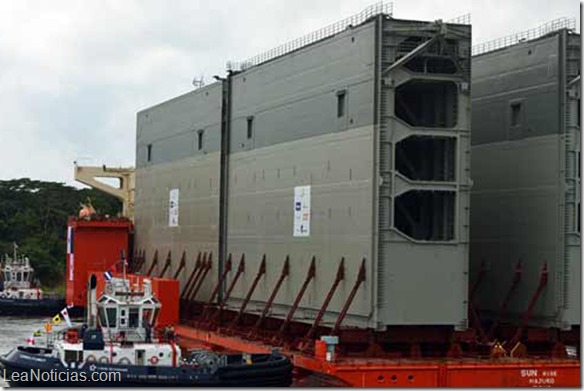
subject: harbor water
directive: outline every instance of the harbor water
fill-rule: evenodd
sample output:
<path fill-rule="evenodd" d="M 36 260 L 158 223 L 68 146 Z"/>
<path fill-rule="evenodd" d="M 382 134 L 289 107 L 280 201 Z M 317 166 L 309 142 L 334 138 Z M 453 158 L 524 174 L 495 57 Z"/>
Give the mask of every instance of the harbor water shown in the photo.
<path fill-rule="evenodd" d="M 31 338 L 36 330 L 42 330 L 46 322 L 50 320 L 49 318 L 45 317 L 0 317 L 0 354 L 5 354 L 14 347 L 18 345 L 27 345 L 27 338 Z M 0 387 L 6 387 L 7 385 L 0 376 Z"/>

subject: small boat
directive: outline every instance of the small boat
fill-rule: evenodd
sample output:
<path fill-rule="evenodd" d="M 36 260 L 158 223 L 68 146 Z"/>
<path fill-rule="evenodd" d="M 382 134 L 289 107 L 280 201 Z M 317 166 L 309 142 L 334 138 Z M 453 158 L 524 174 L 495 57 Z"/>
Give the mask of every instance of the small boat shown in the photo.
<path fill-rule="evenodd" d="M 148 386 L 228 387 L 243 386 L 250 387 L 269 386 L 278 387 L 289 386 L 292 382 L 292 365 L 289 359 L 276 351 L 268 354 L 220 354 L 205 350 L 191 351 L 183 355 L 172 334 L 167 332 L 164 338 L 158 338 L 154 333 L 161 304 L 152 294 L 151 281 L 144 279 L 142 287 L 131 287 L 128 279 L 112 277 L 106 284 L 104 294 L 95 301 L 95 276 L 90 283 L 89 305 L 86 324 L 76 328 L 68 328 L 46 347 L 22 346 L 13 349 L 0 357 L 0 364 L 3 368 L 2 374 L 11 386 L 98 386 Z"/>
<path fill-rule="evenodd" d="M 14 245 L 14 253 L 12 257 L 5 255 L 2 259 L 2 283 L 0 287 L 0 315 L 52 315 L 62 309 L 65 303 L 64 298 L 44 292 L 35 280 L 35 272 L 31 265 L 28 257 L 17 254 L 17 245 Z"/>

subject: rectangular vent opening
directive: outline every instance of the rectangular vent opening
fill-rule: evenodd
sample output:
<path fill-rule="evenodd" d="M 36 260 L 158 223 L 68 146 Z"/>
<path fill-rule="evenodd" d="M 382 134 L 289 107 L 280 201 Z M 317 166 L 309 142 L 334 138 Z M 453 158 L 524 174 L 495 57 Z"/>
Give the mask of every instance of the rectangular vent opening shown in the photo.
<path fill-rule="evenodd" d="M 410 125 L 416 127 L 443 128 L 451 128 L 456 126 L 458 109 L 458 93 L 457 86 L 454 82 L 443 81 L 412 80 L 397 87 L 395 94 L 395 115 Z"/>
<path fill-rule="evenodd" d="M 420 191 L 414 190 L 403 194 L 397 197 L 395 201 L 395 228 L 406 235 L 414 239 L 424 241 L 448 241 L 454 239 L 455 202 L 455 192 L 447 191 Z"/>
<path fill-rule="evenodd" d="M 396 170 L 408 178 L 415 181 L 455 181 L 455 173 L 456 139 L 451 137 L 411 136 L 401 141 L 396 144 Z"/>

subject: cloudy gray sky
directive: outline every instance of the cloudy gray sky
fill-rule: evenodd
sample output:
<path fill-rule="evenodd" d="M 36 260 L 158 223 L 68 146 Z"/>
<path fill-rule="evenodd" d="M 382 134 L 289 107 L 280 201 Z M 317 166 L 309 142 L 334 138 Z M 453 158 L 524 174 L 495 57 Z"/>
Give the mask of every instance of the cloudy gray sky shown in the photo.
<path fill-rule="evenodd" d="M 202 75 L 210 83 L 213 75 L 224 73 L 226 61 L 244 59 L 359 12 L 377 0 L 302 0 L 286 1 L 264 0 L 172 0 L 55 0 L 49 1 L 1 0 L 0 9 L 0 179 L 24 177 L 73 183 L 72 162 L 77 159 L 81 164 L 133 165 L 135 154 L 135 120 L 137 111 L 191 90 L 193 77 Z M 579 17 L 579 2 L 575 0 L 484 0 L 471 2 L 463 0 L 395 0 L 394 17 L 403 19 L 448 20 L 472 12 L 473 42 L 477 43 L 532 28 L 559 17 Z"/>

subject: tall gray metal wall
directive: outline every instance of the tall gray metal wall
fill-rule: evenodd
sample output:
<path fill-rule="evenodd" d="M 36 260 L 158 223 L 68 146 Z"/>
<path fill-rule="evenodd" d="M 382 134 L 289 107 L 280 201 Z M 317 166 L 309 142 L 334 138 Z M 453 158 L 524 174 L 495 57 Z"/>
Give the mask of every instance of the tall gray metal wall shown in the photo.
<path fill-rule="evenodd" d="M 276 300 L 275 316 L 285 316 L 306 276 L 312 256 L 316 256 L 316 278 L 310 286 L 296 317 L 308 321 L 315 316 L 333 282 L 340 259 L 344 256 L 346 280 L 342 282 L 329 307 L 330 311 L 338 311 L 351 288 L 363 257 L 367 258 L 367 280 L 356 296 L 351 312 L 367 325 L 374 305 L 372 280 L 374 207 L 373 180 L 374 165 L 375 59 L 375 23 L 367 23 L 323 41 L 242 72 L 233 78 L 233 87 L 227 248 L 229 253 L 246 255 L 246 279 L 234 290 L 232 303 L 237 309 L 238 299 L 245 297 L 264 253 L 267 257 L 267 274 L 258 287 L 253 299 L 256 308 L 261 309 L 277 280 L 286 256 L 290 255 L 291 273 Z M 294 237 L 294 188 L 311 185 L 310 237 Z M 345 116 L 337 116 L 337 93 L 346 93 Z M 247 140 L 247 119 L 253 115 L 253 135 Z"/>
<path fill-rule="evenodd" d="M 184 105 L 171 101 L 139 114 L 136 213 L 136 248 L 173 248 L 173 254 L 186 246 L 194 252 L 222 244 L 225 254 L 232 254 L 235 263 L 245 253 L 246 268 L 227 305 L 238 310 L 256 274 L 263 254 L 267 261 L 266 275 L 260 281 L 246 311 L 258 313 L 264 306 L 280 274 L 285 257 L 290 256 L 290 274 L 276 298 L 271 316 L 284 317 L 306 276 L 311 258 L 316 258 L 316 275 L 294 316 L 297 321 L 312 322 L 334 280 L 340 260 L 345 257 L 345 278 L 340 284 L 323 320 L 326 325 L 335 320 L 354 284 L 362 259 L 366 258 L 366 279 L 355 297 L 344 325 L 379 328 L 392 325 L 447 325 L 464 328 L 466 324 L 468 242 L 470 82 L 470 25 L 439 26 L 428 22 L 402 21 L 379 15 L 325 39 L 234 74 L 223 86 L 229 89 L 228 121 L 222 131 L 230 136 L 225 165 L 221 166 L 219 156 L 210 151 L 204 156 L 181 154 L 184 144 L 168 149 L 172 162 L 155 161 L 156 143 L 172 133 L 173 116 L 186 116 L 191 134 L 205 117 L 219 124 L 219 88 L 212 87 L 214 100 L 207 108 L 200 89 L 186 96 Z M 216 188 L 183 204 L 183 189 L 189 182 L 215 179 L 222 168 L 228 177 L 224 202 L 218 202 Z M 294 236 L 295 188 L 299 186 L 310 186 L 310 235 Z M 180 228 L 168 228 L 168 191 L 174 186 L 180 186 Z M 198 213 L 211 217 L 197 226 L 206 230 L 180 232 Z M 224 208 L 225 237 L 217 237 L 218 208 Z M 396 62 L 433 37 L 437 37 L 415 56 Z M 152 161 L 144 162 L 144 148 L 154 140 Z M 159 122 L 146 125 L 144 117 L 159 113 Z M 236 273 L 229 274 L 228 284 Z"/>
<path fill-rule="evenodd" d="M 166 275 L 173 275 L 183 251 L 186 251 L 189 262 L 180 277 L 182 287 L 194 266 L 194 260 L 198 252 L 212 252 L 216 260 L 218 253 L 219 225 L 219 206 L 221 122 L 222 83 L 216 83 L 139 112 L 137 118 L 135 220 L 136 249 L 145 250 L 148 268 L 157 249 L 159 254 L 159 268 L 154 270 L 155 275 L 161 271 L 167 252 L 171 251 L 173 261 L 172 268 Z M 169 227 L 169 192 L 174 189 L 179 189 L 179 226 Z M 202 296 L 210 291 L 217 280 L 216 273 L 209 273 L 201 292 Z M 203 144 L 199 150 L 199 136 Z"/>
<path fill-rule="evenodd" d="M 581 240 L 579 216 L 580 195 L 580 151 L 581 139 L 579 114 L 580 84 L 576 79 L 580 73 L 580 37 L 564 29 L 540 38 L 475 56 L 472 61 L 473 115 L 472 157 L 473 179 L 471 226 L 471 282 L 477 281 L 482 261 L 486 266 L 486 275 L 477 296 L 477 305 L 488 316 L 496 317 L 512 282 L 516 262 L 523 261 L 522 279 L 509 305 L 509 319 L 517 319 L 525 312 L 539 282 L 541 268 L 546 261 L 550 276 L 534 311 L 533 324 L 566 328 L 580 323 L 581 293 Z"/>

